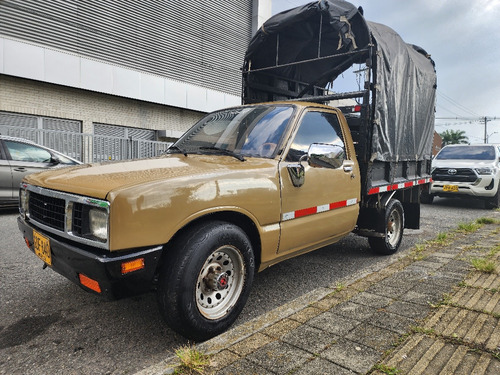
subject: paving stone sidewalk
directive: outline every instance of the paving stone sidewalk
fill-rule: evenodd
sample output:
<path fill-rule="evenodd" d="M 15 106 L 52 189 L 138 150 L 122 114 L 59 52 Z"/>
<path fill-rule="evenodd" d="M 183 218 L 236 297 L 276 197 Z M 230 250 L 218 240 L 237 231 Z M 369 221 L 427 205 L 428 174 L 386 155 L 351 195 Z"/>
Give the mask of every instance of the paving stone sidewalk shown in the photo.
<path fill-rule="evenodd" d="M 496 223 L 484 224 L 475 232 L 455 232 L 444 238 L 417 246 L 411 253 L 380 269 L 351 281 L 316 290 L 304 297 L 194 347 L 201 352 L 210 355 L 210 364 L 202 374 L 243 375 L 291 374 L 296 375 L 315 374 L 478 374 L 500 374 L 500 274 L 477 271 L 472 265 L 472 259 L 484 259 L 483 263 L 494 262 L 500 270 L 500 224 L 498 212 L 494 212 Z M 136 375 L 173 374 L 179 359 L 173 356 L 160 363 L 142 371 Z"/>

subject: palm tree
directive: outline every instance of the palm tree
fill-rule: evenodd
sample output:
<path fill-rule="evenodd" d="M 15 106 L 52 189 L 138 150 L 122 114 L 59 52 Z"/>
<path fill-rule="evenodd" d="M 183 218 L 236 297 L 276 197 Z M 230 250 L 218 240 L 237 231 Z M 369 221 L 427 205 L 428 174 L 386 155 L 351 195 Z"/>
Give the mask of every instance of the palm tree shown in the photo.
<path fill-rule="evenodd" d="M 447 130 L 442 133 L 439 134 L 442 138 L 442 147 L 449 144 L 468 144 L 469 142 L 468 138 L 465 134 L 465 131 L 461 130 Z"/>

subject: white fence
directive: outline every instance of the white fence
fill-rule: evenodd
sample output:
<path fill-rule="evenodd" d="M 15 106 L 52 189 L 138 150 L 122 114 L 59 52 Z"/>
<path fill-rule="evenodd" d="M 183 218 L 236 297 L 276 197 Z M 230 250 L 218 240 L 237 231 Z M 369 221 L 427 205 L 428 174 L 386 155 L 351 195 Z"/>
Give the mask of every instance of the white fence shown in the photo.
<path fill-rule="evenodd" d="M 90 134 L 38 129 L 25 128 L 0 125 L 0 134 L 27 139 L 60 152 L 64 154 L 86 163 L 151 157 L 160 155 L 167 150 L 171 143 L 138 139 L 96 135 Z"/>

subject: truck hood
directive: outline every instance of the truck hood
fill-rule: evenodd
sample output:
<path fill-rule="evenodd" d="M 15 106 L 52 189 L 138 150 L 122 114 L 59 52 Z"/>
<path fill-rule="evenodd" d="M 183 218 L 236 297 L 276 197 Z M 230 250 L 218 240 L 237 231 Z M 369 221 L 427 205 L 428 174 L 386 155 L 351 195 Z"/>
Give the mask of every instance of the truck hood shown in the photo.
<path fill-rule="evenodd" d="M 90 164 L 41 172 L 29 175 L 23 179 L 26 183 L 54 190 L 102 199 L 106 198 L 110 192 L 129 187 L 161 180 L 188 179 L 198 178 L 215 179 L 221 175 L 237 169 L 241 171 L 245 169 L 252 169 L 263 163 L 269 166 L 270 160 L 266 159 L 249 158 L 242 162 L 230 156 L 199 155 L 191 154 L 187 156 L 177 155 L 164 155 L 157 158 Z"/>

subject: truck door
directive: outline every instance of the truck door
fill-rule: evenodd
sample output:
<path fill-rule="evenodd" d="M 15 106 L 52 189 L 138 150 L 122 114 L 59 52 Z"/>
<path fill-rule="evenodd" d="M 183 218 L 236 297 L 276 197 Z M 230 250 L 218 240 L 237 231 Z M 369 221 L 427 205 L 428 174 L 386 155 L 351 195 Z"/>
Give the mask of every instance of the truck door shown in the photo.
<path fill-rule="evenodd" d="M 279 253 L 285 253 L 316 248 L 352 231 L 356 223 L 359 209 L 360 189 L 359 169 L 354 155 L 349 154 L 353 147 L 346 147 L 346 141 L 343 134 L 336 111 L 310 110 L 303 114 L 286 154 L 280 163 L 280 172 L 282 195 L 281 233 L 279 249 Z M 312 144 L 322 144 L 335 145 L 344 154 L 342 163 L 334 168 L 311 164 L 307 161 L 307 154 L 309 149 Z M 303 166 L 303 185 L 295 186 L 289 171 L 299 164 Z"/>

